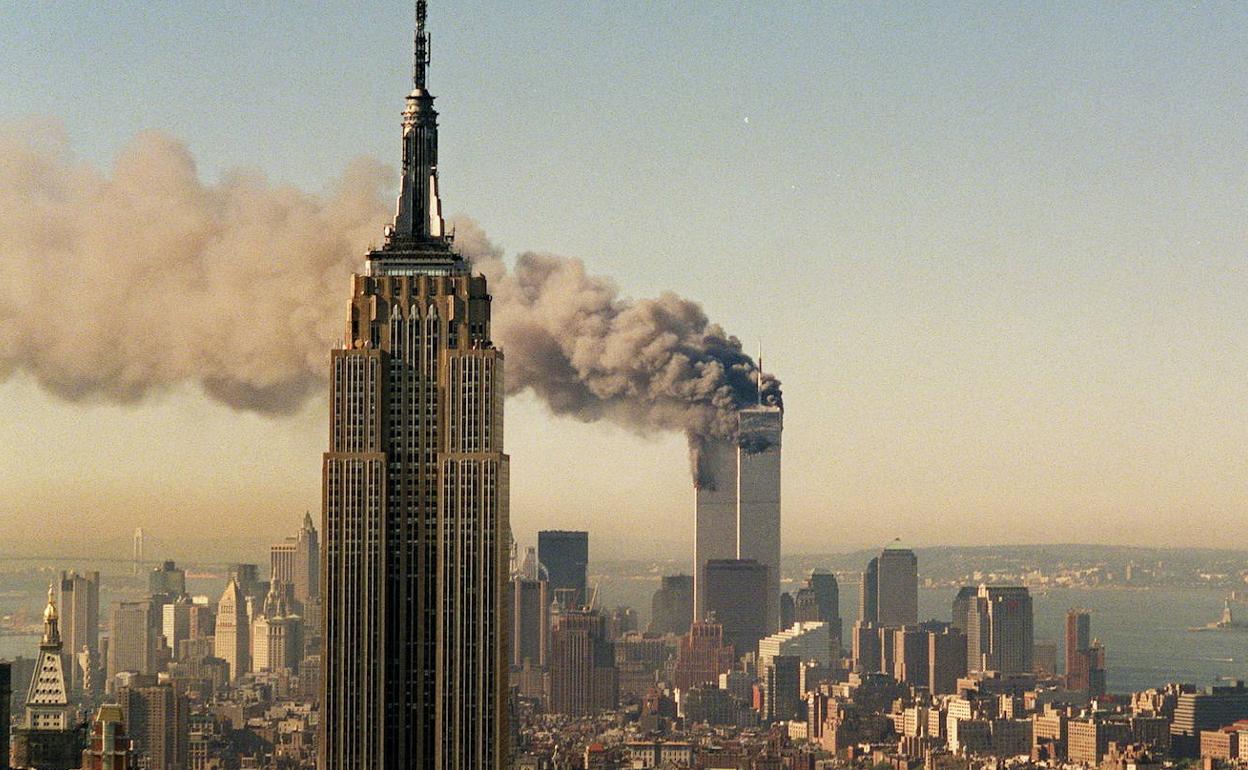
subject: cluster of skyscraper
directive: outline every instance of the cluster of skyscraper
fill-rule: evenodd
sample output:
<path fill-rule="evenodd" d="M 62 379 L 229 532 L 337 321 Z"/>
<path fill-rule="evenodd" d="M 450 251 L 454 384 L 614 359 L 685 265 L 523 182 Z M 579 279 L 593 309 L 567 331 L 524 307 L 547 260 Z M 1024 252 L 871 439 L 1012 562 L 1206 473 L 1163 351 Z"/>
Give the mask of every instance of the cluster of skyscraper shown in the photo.
<path fill-rule="evenodd" d="M 315 696 L 319 681 L 319 544 L 309 515 L 297 535 L 272 547 L 270 581 L 261 582 L 256 564 L 234 565 L 221 600 L 187 594 L 186 572 L 167 560 L 148 573 L 148 598 L 113 602 L 106 637 L 100 634 L 100 574 L 65 572 L 49 589 L 39 653 L 29 671 L 30 682 L 23 717 L 12 738 L 13 766 L 57 770 L 96 766 L 110 756 L 109 768 L 131 760 L 146 770 L 182 770 L 196 746 L 210 740 L 204 735 L 194 736 L 190 728 L 190 704 L 221 698 L 242 680 L 267 686 L 272 694 Z M 2 664 L 0 678 L 10 676 L 10 664 Z M 6 746 L 8 719 L 2 720 Z M 95 722 L 83 721 L 94 710 Z"/>
<path fill-rule="evenodd" d="M 1033 627 L 1031 598 L 1025 587 L 978 586 L 962 588 L 954 598 L 950 622 L 934 621 L 918 622 L 918 581 L 917 558 L 913 552 L 894 543 L 869 562 L 863 574 L 859 618 L 853 629 L 852 657 L 856 671 L 886 673 L 901 681 L 926 687 L 936 694 L 956 692 L 958 679 L 968 674 L 1009 676 L 1033 673 Z"/>
<path fill-rule="evenodd" d="M 585 579 L 588 556 L 588 532 L 539 532 L 538 547 L 513 560 L 510 607 L 512 612 L 511 683 L 519 697 L 550 712 L 577 717 L 613 710 L 622 704 L 644 701 L 672 686 L 701 708 L 736 713 L 746 724 L 759 716 L 791 711 L 800 696 L 795 677 L 816 661 L 827 673 L 840 664 L 842 623 L 839 614 L 839 586 L 833 573 L 815 570 L 795 592 L 779 595 L 777 603 L 785 630 L 769 634 L 764 606 L 770 588 L 766 569 L 755 560 L 712 560 L 704 567 L 706 620 L 694 620 L 694 578 L 689 575 L 664 576 L 652 599 L 650 627 L 644 634 L 637 627 L 637 614 L 625 606 L 609 610 L 599 607 Z M 767 686 L 759 691 L 760 713 L 750 706 L 756 678 Z"/>

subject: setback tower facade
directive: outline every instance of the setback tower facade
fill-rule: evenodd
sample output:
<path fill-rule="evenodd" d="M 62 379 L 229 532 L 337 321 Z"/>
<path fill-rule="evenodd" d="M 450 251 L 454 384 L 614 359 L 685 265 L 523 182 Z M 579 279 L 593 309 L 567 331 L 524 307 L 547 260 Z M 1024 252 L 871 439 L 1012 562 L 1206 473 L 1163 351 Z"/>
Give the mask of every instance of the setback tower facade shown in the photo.
<path fill-rule="evenodd" d="M 331 355 L 330 446 L 324 456 L 321 582 L 323 641 L 321 770 L 485 770 L 506 764 L 507 635 L 502 591 L 509 572 L 508 459 L 503 452 L 503 359 L 490 337 L 490 297 L 485 283 L 453 249 L 442 219 L 437 184 L 437 126 L 432 97 L 425 86 L 429 42 L 424 27 L 426 2 L 417 2 L 415 76 L 403 116 L 403 175 L 394 225 L 386 229 L 383 247 L 368 253 L 365 273 L 353 277 L 343 346 Z"/>

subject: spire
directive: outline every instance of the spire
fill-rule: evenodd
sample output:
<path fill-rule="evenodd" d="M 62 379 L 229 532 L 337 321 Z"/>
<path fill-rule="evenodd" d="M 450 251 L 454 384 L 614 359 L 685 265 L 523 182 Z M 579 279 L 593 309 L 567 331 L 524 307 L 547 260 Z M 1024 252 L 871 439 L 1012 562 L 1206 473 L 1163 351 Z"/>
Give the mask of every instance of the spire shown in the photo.
<path fill-rule="evenodd" d="M 310 531 L 314 529 L 313 523 L 312 519 L 310 515 L 310 511 L 305 511 L 305 517 L 303 523 L 303 529 L 306 531 Z"/>
<path fill-rule="evenodd" d="M 40 648 L 54 648 L 59 650 L 61 646 L 61 640 L 59 632 L 59 617 L 54 598 L 54 586 L 50 584 L 48 590 L 48 600 L 43 614 L 44 622 L 44 634 L 40 644 Z"/>
<path fill-rule="evenodd" d="M 438 189 L 437 168 L 437 114 L 433 107 L 434 98 L 426 88 L 427 66 L 429 62 L 429 36 L 425 29 L 427 4 L 425 0 L 418 0 L 416 4 L 416 24 L 414 40 L 414 62 L 413 89 L 407 98 L 402 122 L 404 141 L 402 165 L 403 175 L 394 226 L 386 232 L 388 245 L 403 248 L 428 244 L 445 245 L 449 240 L 445 234 Z"/>

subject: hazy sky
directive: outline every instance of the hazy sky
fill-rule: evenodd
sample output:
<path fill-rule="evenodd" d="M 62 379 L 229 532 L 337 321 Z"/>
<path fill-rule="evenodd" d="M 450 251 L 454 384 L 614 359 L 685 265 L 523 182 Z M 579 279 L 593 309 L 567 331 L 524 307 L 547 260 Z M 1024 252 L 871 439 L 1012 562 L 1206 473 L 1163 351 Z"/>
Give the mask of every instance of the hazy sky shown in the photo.
<path fill-rule="evenodd" d="M 636 298 L 671 290 L 702 301 L 709 315 L 756 349 L 786 385 L 783 540 L 787 553 L 876 544 L 898 535 L 915 544 L 1065 541 L 1185 545 L 1238 543 L 1248 502 L 1248 5 L 1213 3 L 956 3 L 486 2 L 433 0 L 431 89 L 439 97 L 441 191 L 448 213 L 471 216 L 511 254 L 530 249 L 577 256 Z M 0 122 L 37 114 L 62 120 L 78 158 L 104 169 L 136 132 L 155 127 L 187 142 L 206 181 L 240 167 L 318 193 L 357 155 L 399 164 L 399 113 L 410 78 L 411 10 L 406 3 L 10 3 L 0 4 Z M 194 538 L 270 540 L 296 528 L 304 509 L 318 510 L 328 416 L 323 398 L 283 420 L 230 411 L 188 386 L 135 406 L 67 405 L 47 396 L 21 371 L 0 385 L 0 550 L 126 540 L 136 525 L 170 548 Z M 615 426 L 553 419 L 530 397 L 508 402 L 513 525 L 524 545 L 538 528 L 588 528 L 600 548 L 634 540 L 621 551 L 681 553 L 691 543 L 692 497 L 681 436 L 636 437 Z"/>

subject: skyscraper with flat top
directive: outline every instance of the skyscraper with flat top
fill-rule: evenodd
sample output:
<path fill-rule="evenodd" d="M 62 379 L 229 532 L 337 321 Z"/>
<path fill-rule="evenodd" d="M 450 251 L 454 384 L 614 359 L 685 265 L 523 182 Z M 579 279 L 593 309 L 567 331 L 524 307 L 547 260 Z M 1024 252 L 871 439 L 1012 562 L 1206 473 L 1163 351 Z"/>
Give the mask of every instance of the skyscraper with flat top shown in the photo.
<path fill-rule="evenodd" d="M 186 592 L 186 574 L 184 569 L 177 568 L 175 562 L 167 560 L 152 570 L 149 574 L 149 593 L 154 596 L 162 596 L 171 601 Z"/>
<path fill-rule="evenodd" d="M 860 618 L 883 627 L 898 627 L 918 623 L 918 592 L 917 559 L 913 551 L 903 547 L 896 540 L 886 547 L 878 557 L 871 559 L 863 576 L 860 604 Z"/>
<path fill-rule="evenodd" d="M 701 446 L 695 490 L 694 575 L 694 620 L 706 620 L 706 564 L 713 560 L 746 559 L 755 561 L 767 569 L 767 585 L 764 608 L 767 634 L 780 629 L 780 484 L 783 411 L 779 406 L 760 404 L 738 410 L 738 432 L 735 440 L 715 439 L 704 442 Z"/>
<path fill-rule="evenodd" d="M 90 653 L 85 660 L 88 664 L 99 651 L 99 595 L 100 579 L 98 570 L 80 575 L 73 571 L 63 572 L 60 577 L 60 587 L 59 604 L 62 621 L 61 625 L 64 648 L 70 657 L 70 676 L 71 690 L 76 693 L 86 688 L 87 673 L 99 678 L 94 671 L 85 670 L 76 659 L 85 649 Z M 98 656 L 95 660 L 98 666 Z"/>
<path fill-rule="evenodd" d="M 862 574 L 859 608 L 859 622 L 874 624 L 878 621 L 878 558 L 871 558 Z"/>
<path fill-rule="evenodd" d="M 654 633 L 671 633 L 682 635 L 688 631 L 693 615 L 693 578 L 689 575 L 671 575 L 662 577 L 660 589 L 655 592 L 652 597 L 650 631 Z"/>
<path fill-rule="evenodd" d="M 401 189 L 394 224 L 386 229 L 382 247 L 369 253 L 365 273 L 353 276 L 343 344 L 330 358 L 330 446 L 323 458 L 321 770 L 481 770 L 506 764 L 507 614 L 502 591 L 508 575 L 508 460 L 503 451 L 503 359 L 491 341 L 491 299 L 485 282 L 455 250 L 442 218 L 437 175 L 437 116 L 425 81 L 428 56 L 424 0 L 417 2 L 415 75 L 403 116 L 403 155 Z"/>
<path fill-rule="evenodd" d="M 767 568 L 766 614 L 768 633 L 780 630 L 780 494 L 782 411 L 780 407 L 760 404 L 740 410 L 738 414 L 738 559 L 754 559 Z"/>
<path fill-rule="evenodd" d="M 984 672 L 995 671 L 1006 675 L 1032 672 L 1034 647 L 1032 602 L 1028 589 L 1021 586 L 992 586 L 980 585 L 973 607 L 968 614 L 967 670 Z"/>
<path fill-rule="evenodd" d="M 574 609 L 587 603 L 587 571 L 589 548 L 588 532 L 552 530 L 538 532 L 537 558 L 540 565 L 545 568 L 548 578 L 548 589 L 552 598 L 558 590 L 575 590 Z"/>
<path fill-rule="evenodd" d="M 765 595 L 769 589 L 769 576 L 766 567 L 754 560 L 710 560 L 705 566 L 705 604 L 708 621 L 722 625 L 724 640 L 734 646 L 737 656 L 757 652 L 758 641 L 769 633 L 766 615 Z"/>
<path fill-rule="evenodd" d="M 1065 631 L 1065 657 L 1066 687 L 1071 690 L 1087 692 L 1088 688 L 1088 667 L 1089 659 L 1084 653 L 1091 647 L 1090 624 L 1090 612 L 1085 609 L 1071 609 L 1067 613 Z"/>

